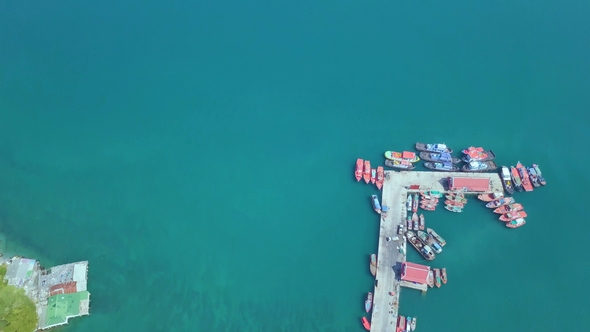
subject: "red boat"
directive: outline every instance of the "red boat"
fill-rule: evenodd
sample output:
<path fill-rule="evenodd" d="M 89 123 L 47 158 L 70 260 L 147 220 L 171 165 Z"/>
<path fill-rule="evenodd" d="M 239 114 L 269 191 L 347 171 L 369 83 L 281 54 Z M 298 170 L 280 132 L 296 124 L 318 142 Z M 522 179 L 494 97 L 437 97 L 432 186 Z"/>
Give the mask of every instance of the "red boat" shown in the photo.
<path fill-rule="evenodd" d="M 370 180 L 372 184 L 375 184 L 376 180 L 376 169 L 371 169 L 371 180 Z"/>
<path fill-rule="evenodd" d="M 405 316 L 400 316 L 402 315 L 398 316 L 397 329 L 397 331 L 404 331 L 406 327 L 406 320 Z"/>
<path fill-rule="evenodd" d="M 361 180 L 363 171 L 363 159 L 357 159 L 356 163 L 355 176 L 357 182 Z"/>
<path fill-rule="evenodd" d="M 382 166 L 378 166 L 377 170 L 377 174 L 376 185 L 379 190 L 382 188 L 384 180 L 384 170 Z"/>
<path fill-rule="evenodd" d="M 478 195 L 478 199 L 485 202 L 490 202 L 498 199 L 504 197 L 504 193 L 502 192 L 493 192 L 495 193 L 486 194 L 482 194 Z"/>
<path fill-rule="evenodd" d="M 533 191 L 533 185 L 532 185 L 527 171 L 524 167 L 519 161 L 516 166 L 516 167 L 519 171 L 522 183 L 522 185 L 525 191 Z"/>
<path fill-rule="evenodd" d="M 520 218 L 506 223 L 506 227 L 513 228 L 517 228 L 522 226 L 527 223 L 526 222 L 525 219 Z"/>
<path fill-rule="evenodd" d="M 465 203 L 460 201 L 448 200 L 446 200 L 445 203 L 447 205 L 455 206 L 460 207 L 464 207 Z"/>
<path fill-rule="evenodd" d="M 366 317 L 362 317 L 361 320 L 364 327 L 367 331 L 370 331 L 371 330 L 371 326 L 369 322 Z"/>
<path fill-rule="evenodd" d="M 371 178 L 371 168 L 370 161 L 366 160 L 364 162 L 364 167 L 363 176 L 364 180 L 367 184 L 370 182 Z"/>
<path fill-rule="evenodd" d="M 494 210 L 493 212 L 499 214 L 505 214 L 509 212 L 514 212 L 523 210 L 523 206 L 519 203 L 512 203 L 514 204 L 504 205 L 499 207 Z"/>
<path fill-rule="evenodd" d="M 436 208 L 434 205 L 425 205 L 423 204 L 419 207 L 421 207 L 421 209 L 428 211 L 435 211 L 435 207 Z"/>
<path fill-rule="evenodd" d="M 525 211 L 518 211 L 516 212 L 511 212 L 504 214 L 499 217 L 499 220 L 506 222 L 509 222 L 516 219 L 528 217 Z"/>

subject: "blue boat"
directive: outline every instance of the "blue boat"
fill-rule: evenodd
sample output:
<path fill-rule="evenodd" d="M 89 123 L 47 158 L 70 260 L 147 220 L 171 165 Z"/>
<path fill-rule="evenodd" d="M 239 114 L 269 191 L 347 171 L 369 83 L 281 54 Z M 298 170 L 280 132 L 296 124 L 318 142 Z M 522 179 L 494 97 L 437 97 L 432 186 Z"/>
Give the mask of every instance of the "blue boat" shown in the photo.
<path fill-rule="evenodd" d="M 457 172 L 461 169 L 457 166 L 449 162 L 425 162 L 424 165 L 426 168 L 437 171 L 452 172 Z"/>
<path fill-rule="evenodd" d="M 373 195 L 371 196 L 372 200 L 372 204 L 374 209 L 377 213 L 381 214 L 382 210 L 378 199 L 377 195 Z"/>

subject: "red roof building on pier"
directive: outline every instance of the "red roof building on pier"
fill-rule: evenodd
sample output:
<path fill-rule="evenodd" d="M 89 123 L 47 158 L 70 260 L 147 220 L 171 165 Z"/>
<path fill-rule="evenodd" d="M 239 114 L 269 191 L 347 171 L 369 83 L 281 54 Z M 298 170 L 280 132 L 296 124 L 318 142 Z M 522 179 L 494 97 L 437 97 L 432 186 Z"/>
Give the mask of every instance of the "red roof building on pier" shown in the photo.
<path fill-rule="evenodd" d="M 401 275 L 401 279 L 405 281 L 413 282 L 423 284 L 427 284 L 430 270 L 430 267 L 409 262 L 402 263 Z"/>
<path fill-rule="evenodd" d="M 449 190 L 461 190 L 473 192 L 486 192 L 490 191 L 490 178 L 462 177 L 449 177 L 448 184 Z"/>

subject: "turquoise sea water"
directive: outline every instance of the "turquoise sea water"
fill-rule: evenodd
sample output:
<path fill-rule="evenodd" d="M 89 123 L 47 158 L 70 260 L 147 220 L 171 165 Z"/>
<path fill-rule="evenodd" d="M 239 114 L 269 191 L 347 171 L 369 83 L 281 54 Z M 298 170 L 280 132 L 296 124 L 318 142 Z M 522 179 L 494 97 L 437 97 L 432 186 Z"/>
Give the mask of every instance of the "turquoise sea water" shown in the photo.
<path fill-rule="evenodd" d="M 423 296 L 417 291 L 403 290 L 400 314 L 418 317 L 419 331 L 588 331 L 590 324 L 585 308 L 590 272 L 586 258 L 588 225 L 584 201 L 588 185 L 586 144 L 590 122 L 589 1 L 254 1 L 219 1 L 211 2 L 123 2 L 116 1 L 0 2 L 0 231 L 8 238 L 7 250 L 40 258 L 45 266 L 80 260 L 90 261 L 91 316 L 73 320 L 63 331 L 362 331 L 363 297 L 374 283 L 368 272 L 368 255 L 377 249 L 378 222 L 366 198 L 376 190 L 353 180 L 354 161 L 360 157 L 379 165 L 384 151 L 410 149 L 415 141 L 444 142 L 458 150 L 473 144 L 495 150 L 498 164 L 539 163 L 549 184 L 544 188 L 516 196 L 529 214 L 526 227 L 509 231 L 473 200 L 461 216 L 442 210 L 427 215 L 427 220 L 449 243 L 434 265 L 447 267 L 450 283 Z M 418 255 L 411 250 L 409 258 L 420 263 Z"/>

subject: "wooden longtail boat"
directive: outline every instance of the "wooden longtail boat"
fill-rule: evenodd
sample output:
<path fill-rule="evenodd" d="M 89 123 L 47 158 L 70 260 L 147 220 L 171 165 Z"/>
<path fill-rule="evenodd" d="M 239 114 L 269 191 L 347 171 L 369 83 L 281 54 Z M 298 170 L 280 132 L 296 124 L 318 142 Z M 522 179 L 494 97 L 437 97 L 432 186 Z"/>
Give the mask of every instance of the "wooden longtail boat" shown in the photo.
<path fill-rule="evenodd" d="M 357 159 L 356 163 L 355 176 L 357 182 L 361 180 L 363 173 L 363 163 L 364 163 L 363 159 Z"/>
<path fill-rule="evenodd" d="M 371 178 L 371 168 L 370 161 L 366 160 L 365 159 L 364 164 L 363 177 L 365 182 L 368 184 L 370 182 Z"/>

